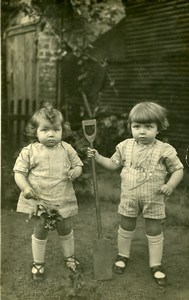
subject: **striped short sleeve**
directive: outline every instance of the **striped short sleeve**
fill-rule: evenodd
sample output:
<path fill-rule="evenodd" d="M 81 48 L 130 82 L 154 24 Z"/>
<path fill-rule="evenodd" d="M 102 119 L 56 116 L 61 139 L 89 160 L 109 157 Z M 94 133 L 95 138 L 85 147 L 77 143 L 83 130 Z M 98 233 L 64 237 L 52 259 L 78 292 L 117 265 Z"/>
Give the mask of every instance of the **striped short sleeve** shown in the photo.
<path fill-rule="evenodd" d="M 126 144 L 126 140 L 120 143 L 116 146 L 116 150 L 114 154 L 113 154 L 111 158 L 114 163 L 120 167 L 124 165 L 125 159 L 125 152 Z"/>
<path fill-rule="evenodd" d="M 164 163 L 165 163 L 166 167 L 168 173 L 172 173 L 177 170 L 183 168 L 183 165 L 177 155 L 177 153 L 174 147 L 167 143 L 164 143 L 164 147 L 162 155 Z"/>

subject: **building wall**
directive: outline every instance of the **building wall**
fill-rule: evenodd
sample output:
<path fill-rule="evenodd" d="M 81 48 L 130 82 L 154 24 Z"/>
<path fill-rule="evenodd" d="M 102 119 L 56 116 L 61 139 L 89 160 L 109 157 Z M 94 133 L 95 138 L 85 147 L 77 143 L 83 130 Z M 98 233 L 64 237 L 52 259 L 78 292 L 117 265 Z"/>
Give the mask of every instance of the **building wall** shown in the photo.
<path fill-rule="evenodd" d="M 120 114 L 123 113 L 128 114 L 132 106 L 140 101 L 147 100 L 157 101 L 166 107 L 169 112 L 170 127 L 165 136 L 176 146 L 185 148 L 189 143 L 189 41 L 189 2 L 184 0 L 173 0 L 167 1 L 163 0 L 161 1 L 128 1 L 126 18 L 121 21 L 113 30 L 108 32 L 97 41 L 95 45 L 102 50 L 104 57 L 108 57 L 110 75 L 115 81 L 116 94 L 108 82 L 104 90 L 101 102 L 102 106 L 110 105 L 112 112 Z"/>
<path fill-rule="evenodd" d="M 55 104 L 57 103 L 57 61 L 56 56 L 57 58 L 57 53 L 59 45 L 59 37 L 55 35 L 55 34 L 50 25 L 47 23 L 43 31 L 38 32 L 38 81 L 38 97 L 40 102 L 51 102 Z"/>

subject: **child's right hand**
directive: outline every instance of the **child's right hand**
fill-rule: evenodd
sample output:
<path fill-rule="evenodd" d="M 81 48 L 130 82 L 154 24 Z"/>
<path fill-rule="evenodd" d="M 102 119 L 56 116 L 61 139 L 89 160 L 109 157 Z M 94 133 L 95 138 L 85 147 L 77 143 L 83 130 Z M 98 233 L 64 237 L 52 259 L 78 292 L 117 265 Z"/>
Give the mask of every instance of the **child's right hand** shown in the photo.
<path fill-rule="evenodd" d="M 87 157 L 90 158 L 97 156 L 99 154 L 97 150 L 95 149 L 91 149 L 89 146 L 87 149 Z"/>
<path fill-rule="evenodd" d="M 32 199 L 30 198 L 37 199 L 37 196 L 34 190 L 30 187 L 26 187 L 23 191 L 24 197 L 27 199 Z"/>

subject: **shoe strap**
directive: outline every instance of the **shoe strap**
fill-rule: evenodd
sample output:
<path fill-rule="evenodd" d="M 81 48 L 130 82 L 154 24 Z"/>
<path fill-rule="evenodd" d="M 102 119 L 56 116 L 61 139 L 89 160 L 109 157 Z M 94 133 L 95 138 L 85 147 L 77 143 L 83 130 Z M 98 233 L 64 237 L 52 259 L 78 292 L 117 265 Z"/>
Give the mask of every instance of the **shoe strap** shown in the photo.
<path fill-rule="evenodd" d="M 79 264 L 79 263 L 78 259 L 74 256 L 69 256 L 71 257 L 66 257 L 65 259 L 66 263 L 74 263 Z"/>
<path fill-rule="evenodd" d="M 79 261 L 74 257 L 76 256 L 69 256 L 71 257 L 66 257 L 65 260 L 67 268 L 68 268 L 74 272 L 75 272 L 79 265 L 80 265 Z"/>
<path fill-rule="evenodd" d="M 44 267 L 45 263 L 37 263 L 33 262 L 32 267 L 36 268 L 38 271 L 42 269 Z"/>

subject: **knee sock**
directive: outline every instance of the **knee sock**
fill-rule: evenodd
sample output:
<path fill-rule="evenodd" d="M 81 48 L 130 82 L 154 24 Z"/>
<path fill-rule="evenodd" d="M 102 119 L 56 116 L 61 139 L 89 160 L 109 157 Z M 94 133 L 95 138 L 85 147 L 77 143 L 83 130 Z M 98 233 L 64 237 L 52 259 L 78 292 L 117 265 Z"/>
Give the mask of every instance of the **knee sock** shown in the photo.
<path fill-rule="evenodd" d="M 150 236 L 146 235 L 148 240 L 149 254 L 149 263 L 150 267 L 159 266 L 161 265 L 161 263 L 163 252 L 163 239 L 164 241 L 163 233 L 159 234 L 161 235 L 155 236 Z"/>
<path fill-rule="evenodd" d="M 74 238 L 73 231 L 72 229 L 71 233 L 65 236 L 61 236 L 59 235 L 61 246 L 63 253 L 64 257 L 69 257 L 74 255 Z"/>
<path fill-rule="evenodd" d="M 40 240 L 34 237 L 36 236 L 32 235 L 32 246 L 33 260 L 36 264 L 40 264 L 44 263 L 45 259 L 45 253 L 47 241 L 47 239 L 45 240 Z M 33 268 L 32 271 L 34 273 L 36 272 L 35 268 Z M 42 273 L 45 270 L 41 270 Z"/>
<path fill-rule="evenodd" d="M 133 231 L 126 231 L 121 228 L 121 226 L 119 226 L 118 233 L 118 254 L 125 257 L 129 258 L 130 256 L 130 250 L 132 238 L 134 234 L 135 230 Z"/>

